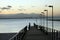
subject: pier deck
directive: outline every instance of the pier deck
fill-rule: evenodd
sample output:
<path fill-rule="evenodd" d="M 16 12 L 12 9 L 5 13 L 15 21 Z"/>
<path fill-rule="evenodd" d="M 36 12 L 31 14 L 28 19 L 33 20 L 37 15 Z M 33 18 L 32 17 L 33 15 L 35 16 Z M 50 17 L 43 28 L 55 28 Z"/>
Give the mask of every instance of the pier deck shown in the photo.
<path fill-rule="evenodd" d="M 42 32 L 42 31 L 35 28 L 36 27 L 31 27 L 30 30 L 27 31 L 23 39 L 24 40 L 52 40 L 52 38 L 50 34 L 47 35 Z"/>
<path fill-rule="evenodd" d="M 29 24 L 29 27 L 27 27 L 27 26 L 23 28 L 20 32 L 8 40 L 60 40 L 60 31 L 56 30 L 53 30 L 53 35 L 52 32 L 48 32 L 47 29 L 45 30 L 46 27 L 40 26 L 34 24 L 34 26 L 30 26 Z M 48 28 L 50 31 L 52 30 Z M 26 29 L 28 28 L 29 30 Z M 38 28 L 39 26 L 39 30 Z"/>

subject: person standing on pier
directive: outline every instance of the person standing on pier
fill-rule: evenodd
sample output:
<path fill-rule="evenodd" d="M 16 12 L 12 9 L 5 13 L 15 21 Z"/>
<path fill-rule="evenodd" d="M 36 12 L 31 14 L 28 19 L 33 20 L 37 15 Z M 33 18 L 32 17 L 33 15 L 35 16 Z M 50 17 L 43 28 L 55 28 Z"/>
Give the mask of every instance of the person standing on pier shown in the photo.
<path fill-rule="evenodd" d="M 29 29 L 30 31 L 31 24 L 29 22 Z"/>

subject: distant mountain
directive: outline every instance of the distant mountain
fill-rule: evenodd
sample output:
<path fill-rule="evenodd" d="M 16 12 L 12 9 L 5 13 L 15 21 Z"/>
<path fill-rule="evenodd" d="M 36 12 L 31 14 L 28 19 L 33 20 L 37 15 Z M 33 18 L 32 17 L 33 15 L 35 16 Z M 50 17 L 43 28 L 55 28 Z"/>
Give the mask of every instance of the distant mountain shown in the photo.
<path fill-rule="evenodd" d="M 27 14 L 21 13 L 17 13 L 15 14 L 0 14 L 0 19 L 15 19 L 19 18 L 17 19 L 22 18 L 41 18 L 42 17 L 39 13 L 35 13 Z M 54 19 L 60 19 L 60 16 L 54 16 Z M 53 17 L 49 16 L 49 20 L 50 19 Z M 45 17 L 44 16 L 44 18 L 45 18 Z"/>
<path fill-rule="evenodd" d="M 40 18 L 41 15 L 32 13 L 31 14 L 27 14 L 19 13 L 17 14 L 0 14 L 0 19 L 7 18 Z"/>

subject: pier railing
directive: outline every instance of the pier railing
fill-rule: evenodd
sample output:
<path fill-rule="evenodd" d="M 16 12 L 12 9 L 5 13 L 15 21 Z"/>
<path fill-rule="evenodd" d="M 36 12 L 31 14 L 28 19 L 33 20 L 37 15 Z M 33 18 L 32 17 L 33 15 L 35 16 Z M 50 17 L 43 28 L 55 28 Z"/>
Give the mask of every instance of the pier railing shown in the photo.
<path fill-rule="evenodd" d="M 27 30 L 27 26 L 25 27 L 15 35 L 11 38 L 8 40 L 23 40 L 23 38 Z"/>
<path fill-rule="evenodd" d="M 27 31 L 27 26 L 25 27 L 15 35 L 11 38 L 8 40 L 23 40 L 23 38 L 25 34 Z M 38 29 L 39 26 L 39 30 L 41 30 L 44 34 L 49 35 L 51 35 L 52 37 L 52 29 L 47 27 L 41 26 L 34 24 L 34 27 Z M 53 40 L 60 40 L 60 31 L 59 31 L 55 29 L 53 29 L 53 36 Z M 29 31 L 31 27 L 30 22 L 28 27 Z"/>
<path fill-rule="evenodd" d="M 40 30 L 45 34 L 49 35 L 50 33 L 52 36 L 52 28 L 45 27 L 43 26 L 39 26 Z M 53 40 L 60 40 L 60 31 L 55 29 L 53 29 Z"/>

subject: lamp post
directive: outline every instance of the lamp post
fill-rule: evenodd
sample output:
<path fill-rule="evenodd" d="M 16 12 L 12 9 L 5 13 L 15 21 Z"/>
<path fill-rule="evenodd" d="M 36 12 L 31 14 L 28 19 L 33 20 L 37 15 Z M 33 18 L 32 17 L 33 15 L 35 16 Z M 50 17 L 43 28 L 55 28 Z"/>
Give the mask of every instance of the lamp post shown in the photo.
<path fill-rule="evenodd" d="M 52 8 L 52 40 L 53 40 L 53 27 L 54 29 L 53 20 L 53 6 L 51 5 L 47 6 Z"/>
<path fill-rule="evenodd" d="M 44 26 L 44 12 L 40 12 L 42 13 L 42 21 L 43 19 L 42 23 L 43 25 L 41 26 Z"/>
<path fill-rule="evenodd" d="M 46 11 L 46 22 L 47 32 L 48 30 L 48 10 L 43 10 Z"/>

